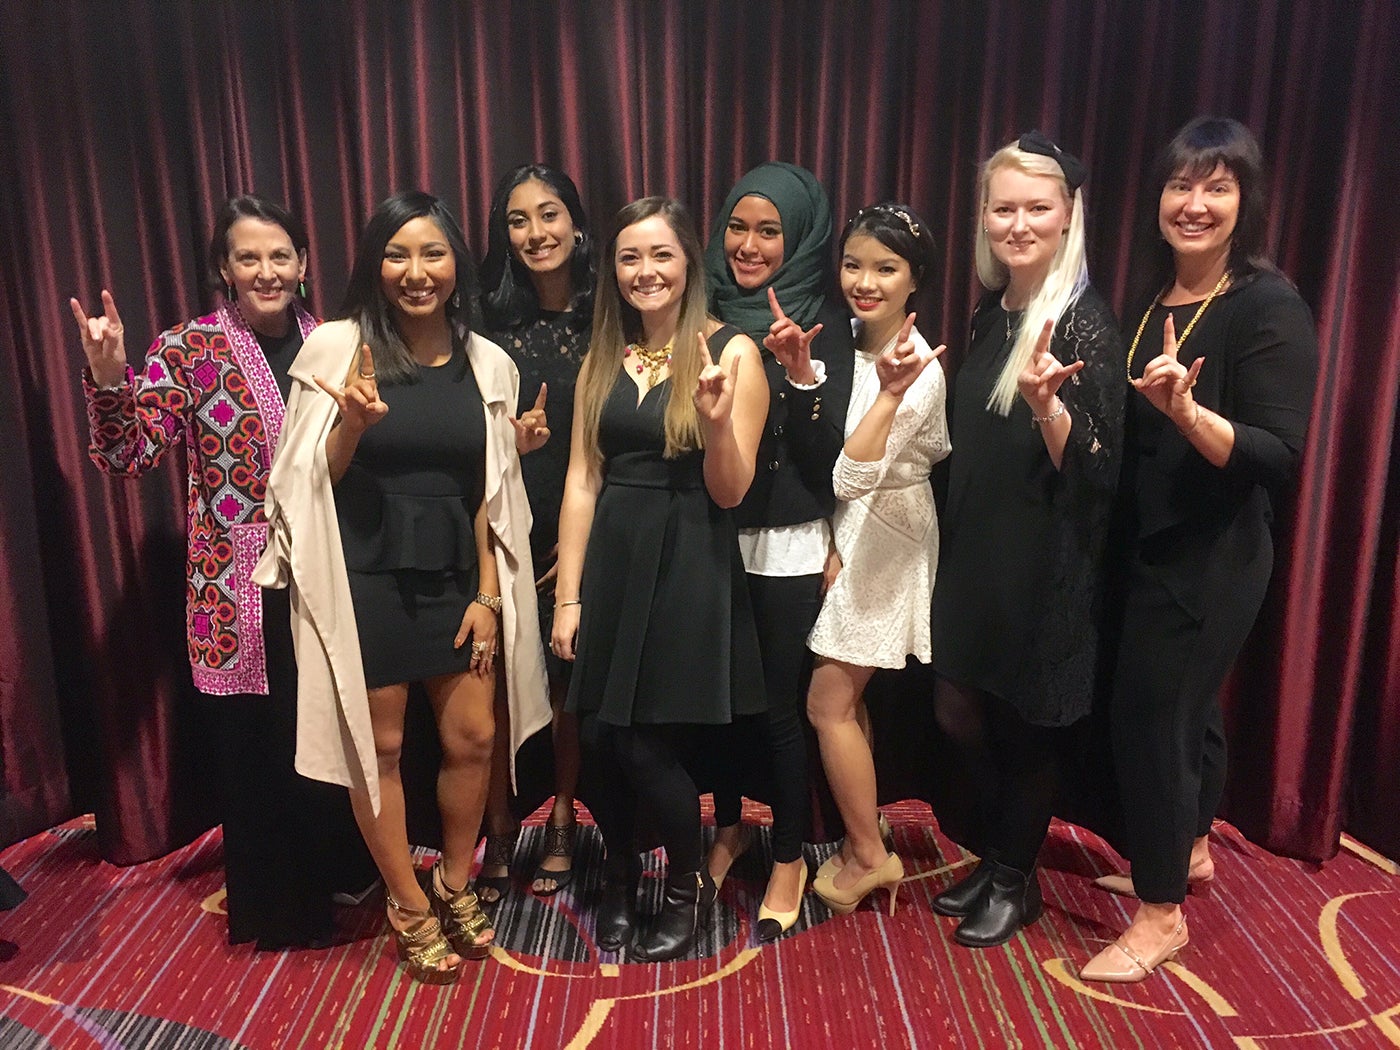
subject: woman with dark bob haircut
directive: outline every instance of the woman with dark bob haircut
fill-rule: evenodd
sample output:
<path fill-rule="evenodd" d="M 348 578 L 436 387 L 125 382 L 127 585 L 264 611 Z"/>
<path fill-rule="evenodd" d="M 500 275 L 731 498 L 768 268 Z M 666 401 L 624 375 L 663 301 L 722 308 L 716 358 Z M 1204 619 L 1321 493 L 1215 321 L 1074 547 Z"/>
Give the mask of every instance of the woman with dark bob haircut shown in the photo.
<path fill-rule="evenodd" d="M 594 244 L 576 185 L 565 173 L 541 163 L 513 168 L 498 184 L 491 203 L 481 301 L 487 330 L 512 358 L 521 374 L 519 410 L 523 419 L 532 411 L 543 410 L 547 395 L 555 431 L 562 436 L 521 461 L 533 516 L 531 542 L 542 635 L 548 636 L 552 627 L 558 547 L 558 521 L 568 463 L 575 383 L 588 346 L 594 275 Z M 546 654 L 552 716 L 554 802 L 545 830 L 544 854 L 534 872 L 531 887 L 535 894 L 548 897 L 571 883 L 577 826 L 573 805 L 579 770 L 577 718 L 563 710 L 571 664 Z M 498 734 L 492 770 L 485 853 L 476 884 L 482 903 L 495 903 L 510 887 L 509 867 L 519 834 L 519 818 L 509 807 L 508 755 L 504 736 Z M 506 717 L 498 704 L 498 721 Z"/>
<path fill-rule="evenodd" d="M 1130 530 L 1121 558 L 1121 634 L 1111 705 L 1113 751 L 1124 811 L 1132 877 L 1106 876 L 1098 884 L 1141 901 L 1127 931 L 1080 970 L 1083 980 L 1136 983 L 1177 954 L 1189 939 L 1182 905 L 1188 891 L 1204 892 L 1215 878 L 1208 837 L 1225 782 L 1225 745 L 1218 691 L 1258 615 L 1272 569 L 1272 501 L 1295 480 L 1310 417 L 1317 367 L 1315 332 L 1309 308 L 1264 254 L 1264 182 L 1259 147 L 1247 128 L 1228 118 L 1200 117 L 1179 130 L 1157 167 L 1157 232 L 1142 302 L 1126 316 L 1132 331 L 1124 380 L 1130 383 L 1122 489 Z"/>
<path fill-rule="evenodd" d="M 332 935 L 331 889 L 353 889 L 372 878 L 340 794 L 298 775 L 293 766 L 296 707 L 296 679 L 287 596 L 246 585 L 241 567 L 257 559 L 266 537 L 264 494 L 270 461 L 283 419 L 292 361 L 317 322 L 302 306 L 308 247 L 303 225 L 284 208 L 257 195 L 227 200 L 216 217 L 208 253 L 209 277 L 224 299 L 214 312 L 166 330 L 151 344 L 140 376 L 127 365 L 122 321 L 111 293 L 102 291 L 103 315 L 89 318 L 76 298 L 70 302 L 88 364 L 82 376 L 91 434 L 90 456 L 103 472 L 124 478 L 142 477 L 187 437 L 188 545 L 186 600 L 188 652 L 195 688 L 217 701 L 217 773 L 221 794 L 229 940 L 271 950 L 320 943 Z"/>
<path fill-rule="evenodd" d="M 292 587 L 300 689 L 298 766 L 309 776 L 347 786 L 358 824 L 387 888 L 389 921 L 400 954 L 414 979 L 439 985 L 457 980 L 464 959 L 487 955 L 494 932 L 467 883 L 489 785 L 498 645 L 502 643 L 514 744 L 549 723 L 527 532 L 530 520 L 511 415 L 518 401 L 518 372 L 500 347 L 470 331 L 475 293 L 473 269 L 460 228 L 441 201 L 423 192 L 403 192 L 378 206 L 363 234 L 339 319 L 308 339 L 291 370 L 296 383 L 269 485 L 270 545 L 256 572 L 259 583 Z M 422 682 L 432 707 L 443 755 L 437 783 L 444 847 L 425 894 L 409 851 L 400 766 L 409 683 Z"/>

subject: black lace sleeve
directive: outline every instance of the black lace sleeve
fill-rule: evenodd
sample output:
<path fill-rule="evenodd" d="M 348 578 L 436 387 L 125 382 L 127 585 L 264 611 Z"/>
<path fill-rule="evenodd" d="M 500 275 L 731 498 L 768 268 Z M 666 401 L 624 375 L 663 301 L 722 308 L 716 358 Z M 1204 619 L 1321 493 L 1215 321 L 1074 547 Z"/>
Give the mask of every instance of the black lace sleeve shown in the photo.
<path fill-rule="evenodd" d="M 1084 292 L 1062 319 L 1051 349 L 1064 365 L 1084 360 L 1085 368 L 1068 380 L 1058 393 L 1074 419 L 1061 464 L 1065 480 L 1110 493 L 1116 485 L 1123 454 L 1123 426 L 1127 388 L 1123 342 L 1112 311 L 1092 287 Z"/>

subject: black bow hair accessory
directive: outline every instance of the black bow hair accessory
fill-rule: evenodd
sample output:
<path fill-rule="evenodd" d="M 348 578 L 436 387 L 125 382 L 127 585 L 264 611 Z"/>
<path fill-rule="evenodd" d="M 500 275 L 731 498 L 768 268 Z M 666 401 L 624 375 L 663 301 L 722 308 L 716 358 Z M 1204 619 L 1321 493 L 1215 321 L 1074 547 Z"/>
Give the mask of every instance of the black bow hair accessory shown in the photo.
<path fill-rule="evenodd" d="M 1082 162 L 1076 157 L 1062 149 L 1037 129 L 1021 134 L 1017 146 L 1022 151 L 1051 157 L 1060 166 L 1071 194 L 1077 190 L 1087 179 L 1087 170 Z"/>

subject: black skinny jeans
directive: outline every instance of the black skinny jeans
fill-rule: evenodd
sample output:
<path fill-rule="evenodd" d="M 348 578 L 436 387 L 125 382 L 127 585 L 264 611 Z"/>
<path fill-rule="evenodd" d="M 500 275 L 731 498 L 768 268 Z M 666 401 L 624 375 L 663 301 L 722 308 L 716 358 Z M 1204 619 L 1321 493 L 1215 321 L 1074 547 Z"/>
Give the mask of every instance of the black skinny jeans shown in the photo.
<path fill-rule="evenodd" d="M 758 732 L 739 734 L 736 761 L 718 776 L 713 790 L 716 826 L 723 827 L 739 823 L 744 793 L 767 799 L 773 811 L 772 853 L 775 863 L 788 863 L 799 859 L 809 823 L 809 794 L 805 715 L 805 702 L 814 660 L 805 643 L 821 606 L 822 574 L 793 577 L 770 577 L 749 573 L 747 579 L 758 632 L 768 706 L 767 716 L 753 720 Z"/>

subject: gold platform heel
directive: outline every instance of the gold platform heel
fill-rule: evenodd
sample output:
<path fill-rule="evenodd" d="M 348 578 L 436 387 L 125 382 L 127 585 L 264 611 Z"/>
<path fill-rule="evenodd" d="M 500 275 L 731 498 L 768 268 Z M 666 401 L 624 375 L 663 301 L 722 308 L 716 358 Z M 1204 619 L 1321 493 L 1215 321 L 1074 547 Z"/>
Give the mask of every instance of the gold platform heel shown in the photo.
<path fill-rule="evenodd" d="M 421 983 L 436 985 L 447 985 L 457 982 L 463 965 L 460 959 L 454 966 L 440 967 L 440 963 L 455 951 L 445 937 L 441 926 L 431 909 L 422 911 L 406 908 L 386 893 L 388 908 L 414 920 L 406 929 L 400 929 L 389 923 L 395 942 L 398 959 L 405 964 L 410 976 Z"/>
<path fill-rule="evenodd" d="M 444 934 L 458 955 L 465 959 L 480 960 L 488 957 L 494 938 L 494 931 L 475 894 L 468 886 L 455 891 L 445 882 L 440 859 L 431 870 L 428 895 L 433 910 L 440 920 Z M 491 933 L 491 938 L 483 942 L 479 938 L 486 933 Z"/>

